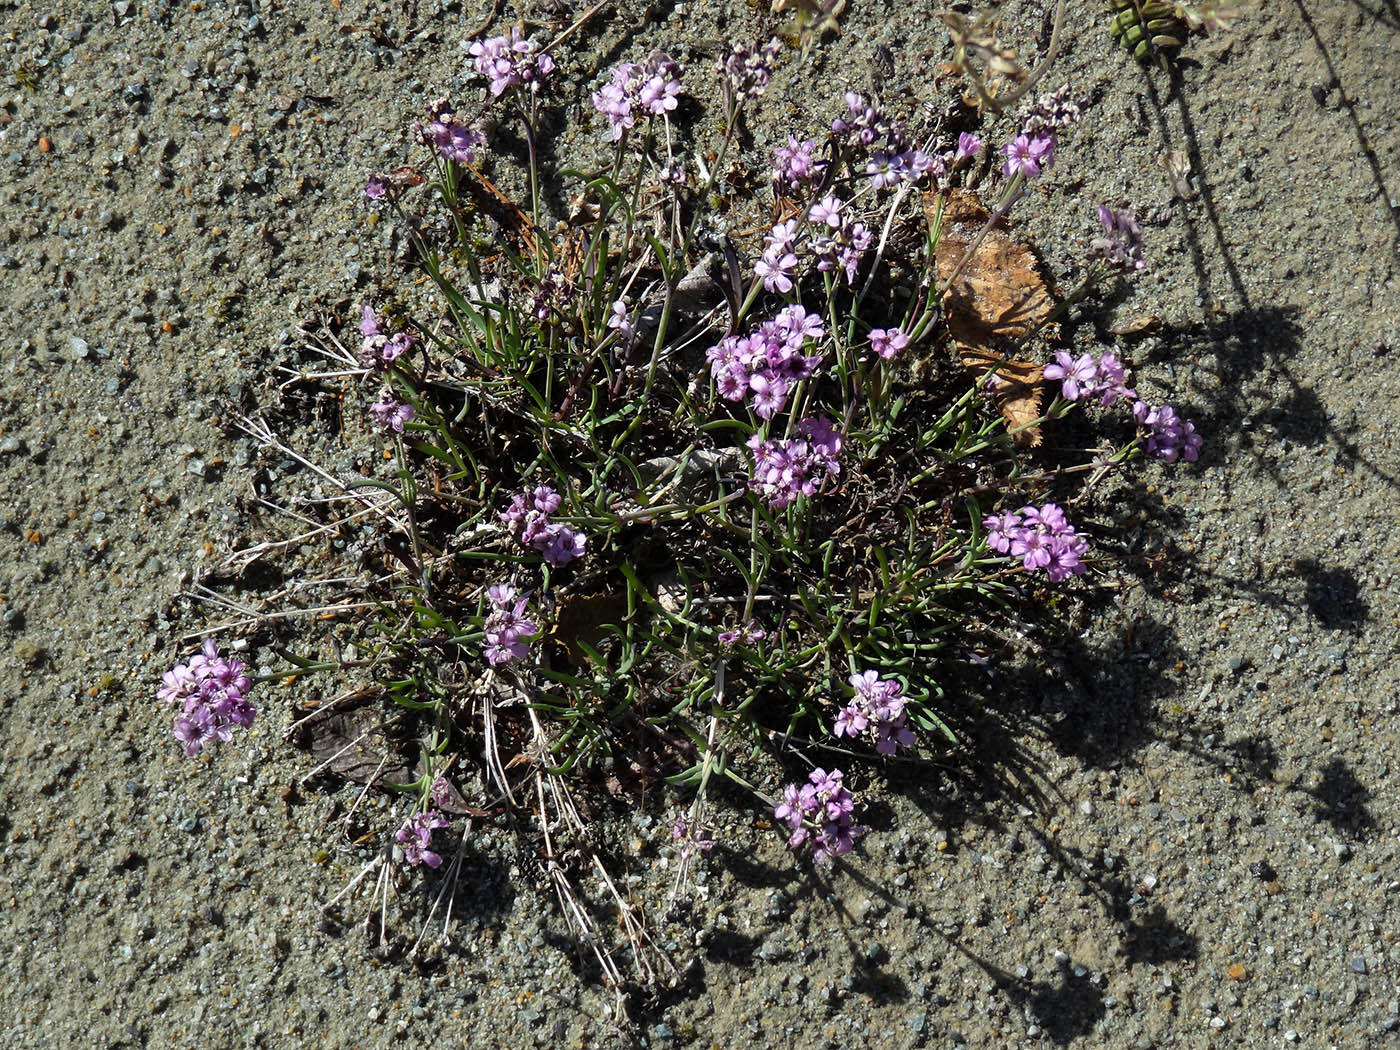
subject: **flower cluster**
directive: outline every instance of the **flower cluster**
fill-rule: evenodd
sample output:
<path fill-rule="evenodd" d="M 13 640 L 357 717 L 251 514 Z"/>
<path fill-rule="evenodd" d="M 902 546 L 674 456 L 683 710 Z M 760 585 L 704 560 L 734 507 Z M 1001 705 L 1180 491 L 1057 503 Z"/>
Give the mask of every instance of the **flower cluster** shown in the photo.
<path fill-rule="evenodd" d="M 1081 105 L 1069 97 L 1069 85 L 1063 85 L 1053 93 L 1049 93 L 1023 105 L 1017 112 L 1018 127 L 1021 133 L 1032 137 L 1045 134 L 1056 135 L 1060 130 L 1078 124 L 1081 118 Z"/>
<path fill-rule="evenodd" d="M 540 552 L 546 562 L 553 567 L 561 567 L 576 558 L 582 557 L 586 550 L 586 536 L 568 526 L 551 522 L 551 515 L 558 510 L 562 502 L 559 493 L 550 486 L 540 485 L 530 492 L 514 495 L 508 508 L 498 516 L 520 543 Z"/>
<path fill-rule="evenodd" d="M 916 147 L 896 153 L 876 152 L 866 161 L 866 174 L 873 188 L 877 190 L 889 188 L 902 182 L 915 182 L 931 171 L 941 175 L 943 167 L 942 161 L 932 158 Z"/>
<path fill-rule="evenodd" d="M 747 399 L 755 414 L 768 420 L 784 408 L 788 395 L 795 384 L 812 376 L 821 363 L 821 356 L 803 354 L 807 340 L 823 338 L 824 330 L 820 317 L 793 303 L 746 336 L 726 336 L 706 352 L 717 392 L 726 400 L 741 401 Z"/>
<path fill-rule="evenodd" d="M 814 140 L 798 140 L 795 135 L 789 134 L 787 144 L 774 149 L 771 176 L 776 187 L 785 187 L 792 190 L 807 188 L 815 184 L 820 177 L 826 165 L 825 161 L 816 159 L 814 153 L 817 145 Z"/>
<path fill-rule="evenodd" d="M 753 645 L 767 637 L 767 632 L 754 619 L 750 619 L 740 627 L 719 632 L 718 641 L 722 646 L 745 645 Z"/>
<path fill-rule="evenodd" d="M 258 709 L 245 698 L 252 684 L 245 664 L 236 659 L 223 657 L 216 642 L 210 638 L 187 664 L 179 664 L 163 674 L 158 697 L 168 703 L 181 705 L 182 713 L 177 717 L 173 732 L 188 756 L 194 756 L 206 747 L 230 740 L 235 727 L 251 727 Z"/>
<path fill-rule="evenodd" d="M 487 595 L 493 610 L 486 619 L 484 626 L 485 641 L 484 656 L 493 667 L 522 658 L 528 653 L 528 639 L 541 631 L 537 622 L 525 619 L 528 595 L 517 597 L 515 589 L 507 584 L 496 584 L 488 588 Z"/>
<path fill-rule="evenodd" d="M 1026 570 L 1044 569 L 1051 581 L 1058 582 L 1086 571 L 1082 559 L 1088 549 L 1088 541 L 1077 534 L 1060 507 L 1052 502 L 1039 507 L 1027 506 L 1016 512 L 988 516 L 983 522 L 988 531 L 987 542 L 993 550 L 1021 559 Z"/>
<path fill-rule="evenodd" d="M 434 869 L 441 865 L 443 858 L 429 848 L 434 830 L 451 826 L 438 810 L 426 810 L 413 813 L 394 834 L 394 840 L 402 850 L 404 862 L 411 867 L 422 864 Z"/>
<path fill-rule="evenodd" d="M 1106 352 L 1098 359 L 1087 353 L 1076 358 L 1064 351 L 1056 351 L 1056 361 L 1043 369 L 1044 379 L 1061 381 L 1061 396 L 1070 401 L 1096 397 L 1106 408 L 1121 401 L 1129 402 L 1146 454 L 1169 463 L 1179 461 L 1196 462 L 1205 441 L 1190 421 L 1180 419 L 1170 405 L 1154 406 L 1139 398 L 1134 390 L 1126 386 L 1126 373 L 1121 361 L 1114 353 Z"/>
<path fill-rule="evenodd" d="M 434 149 L 445 159 L 457 162 L 471 164 L 475 159 L 475 149 L 486 141 L 484 135 L 475 128 L 456 119 L 455 111 L 449 99 L 445 97 L 434 101 L 427 107 L 428 121 L 427 125 L 416 122 L 411 126 L 411 134 L 418 143 Z"/>
<path fill-rule="evenodd" d="M 719 68 L 735 98 L 743 97 L 756 99 L 765 92 L 782 50 L 782 43 L 776 37 L 761 47 L 756 46 L 736 45 L 720 63 Z"/>
<path fill-rule="evenodd" d="M 415 337 L 405 331 L 385 332 L 381 327 L 381 322 L 372 306 L 364 305 L 359 328 L 362 338 L 360 360 L 368 367 L 385 368 L 391 365 L 415 344 Z"/>
<path fill-rule="evenodd" d="M 692 822 L 689 814 L 683 813 L 677 816 L 672 829 L 672 838 L 680 850 L 682 859 L 689 860 L 697 854 L 705 855 L 711 852 L 716 843 L 712 829 Z"/>
<path fill-rule="evenodd" d="M 873 237 L 865 223 L 853 218 L 843 201 L 834 195 L 828 195 L 808 209 L 808 217 L 810 222 L 809 249 L 817 259 L 817 269 L 823 273 L 839 268 L 845 272 L 848 284 L 854 284 L 856 269 L 863 253 L 872 245 Z"/>
<path fill-rule="evenodd" d="M 1003 167 L 1003 174 L 1009 177 L 1019 174 L 1028 180 L 1035 178 L 1053 166 L 1059 131 L 1078 123 L 1081 115 L 1079 105 L 1068 98 L 1068 87 L 1062 87 L 1054 93 L 1043 95 L 1033 103 L 1029 103 L 1018 112 L 1019 134 L 1001 150 L 1006 158 Z"/>
<path fill-rule="evenodd" d="M 389 390 L 381 394 L 381 398 L 370 406 L 369 412 L 374 422 L 384 429 L 399 434 L 403 433 L 405 424 L 413 419 L 416 413 L 412 405 L 399 401 Z"/>
<path fill-rule="evenodd" d="M 882 360 L 892 360 L 896 357 L 909 345 L 910 337 L 901 329 L 897 327 L 886 329 L 877 328 L 870 331 L 869 338 L 871 348 Z"/>
<path fill-rule="evenodd" d="M 913 732 L 908 727 L 902 683 L 891 679 L 881 679 L 873 669 L 850 676 L 849 682 L 855 691 L 854 699 L 838 713 L 833 730 L 834 736 L 854 739 L 870 729 L 876 739 L 876 751 L 883 755 L 894 755 L 900 746 L 909 747 L 915 742 Z"/>
<path fill-rule="evenodd" d="M 843 97 L 848 111 L 847 117 L 838 117 L 832 121 L 831 130 L 834 135 L 847 140 L 849 144 L 868 148 L 881 141 L 897 149 L 902 143 L 902 138 L 895 124 L 876 106 L 855 91 L 847 91 Z"/>
<path fill-rule="evenodd" d="M 644 63 L 622 63 L 612 69 L 609 84 L 590 96 L 595 109 L 609 119 L 609 136 L 612 141 L 619 141 L 627 130 L 635 126 L 634 110 L 641 109 L 655 116 L 661 116 L 677 107 L 677 98 L 681 92 L 681 67 L 666 55 L 658 53 L 652 56 Z"/>
<path fill-rule="evenodd" d="M 815 860 L 822 861 L 850 852 L 856 839 L 866 832 L 867 828 L 853 823 L 854 798 L 849 790 L 844 787 L 842 771 L 834 770 L 829 774 L 819 767 L 809 773 L 809 783 L 800 787 L 792 783 L 785 788 L 782 802 L 773 809 L 775 817 L 789 828 L 788 847 L 795 849 L 810 844 Z"/>
<path fill-rule="evenodd" d="M 796 236 L 796 219 L 791 219 L 777 224 L 764 237 L 765 249 L 761 257 L 754 267 L 755 275 L 760 278 L 766 291 L 787 294 L 794 286 L 793 277 L 800 263 L 793 249 Z"/>
<path fill-rule="evenodd" d="M 1197 433 L 1192 422 L 1180 419 L 1170 405 L 1165 404 L 1159 407 L 1150 406 L 1147 402 L 1138 399 L 1132 407 L 1133 415 L 1145 440 L 1144 448 L 1147 454 L 1168 463 L 1175 462 L 1179 459 L 1195 463 L 1204 444 L 1202 436 Z"/>
<path fill-rule="evenodd" d="M 837 476 L 841 469 L 839 458 L 843 445 L 843 438 L 825 417 L 809 417 L 799 422 L 798 431 L 803 437 L 792 439 L 766 440 L 756 433 L 747 442 L 754 460 L 750 486 L 762 495 L 773 509 L 781 509 L 791 504 L 800 496 L 811 498 L 821 489 L 827 478 Z"/>
<path fill-rule="evenodd" d="M 573 301 L 576 289 L 573 281 L 551 263 L 537 285 L 531 297 L 531 311 L 537 320 L 544 322 L 552 319 L 561 320 L 567 316 L 568 309 Z"/>
<path fill-rule="evenodd" d="M 1101 259 L 1111 267 L 1122 270 L 1142 270 L 1146 266 L 1142 252 L 1144 243 L 1143 234 L 1130 210 L 1115 211 L 1101 204 L 1096 212 L 1105 232 L 1090 242 L 1090 257 Z"/>
<path fill-rule="evenodd" d="M 1066 351 L 1057 351 L 1055 363 L 1045 366 L 1042 374 L 1046 380 L 1061 380 L 1061 396 L 1069 402 L 1085 398 L 1096 398 L 1104 407 L 1110 407 L 1120 400 L 1132 400 L 1136 398 L 1135 392 L 1126 386 L 1126 373 L 1121 361 L 1113 352 L 1106 352 L 1097 358 L 1087 353 L 1076 358 Z"/>
<path fill-rule="evenodd" d="M 533 38 L 524 38 L 518 27 L 510 27 L 509 34 L 473 42 L 469 50 L 474 59 L 474 67 L 478 73 L 489 80 L 491 94 L 497 98 L 514 86 L 526 85 L 533 91 L 556 68 L 553 59 L 541 51 L 540 46 Z"/>

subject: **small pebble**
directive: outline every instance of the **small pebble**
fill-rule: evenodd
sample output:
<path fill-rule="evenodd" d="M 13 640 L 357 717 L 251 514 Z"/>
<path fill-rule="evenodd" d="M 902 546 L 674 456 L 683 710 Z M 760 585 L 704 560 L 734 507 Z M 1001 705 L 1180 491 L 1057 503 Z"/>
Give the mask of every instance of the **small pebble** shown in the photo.
<path fill-rule="evenodd" d="M 1351 960 L 1350 966 L 1352 970 L 1360 974 L 1365 974 L 1367 971 L 1367 965 L 1366 960 L 1362 957 L 1356 957 Z"/>

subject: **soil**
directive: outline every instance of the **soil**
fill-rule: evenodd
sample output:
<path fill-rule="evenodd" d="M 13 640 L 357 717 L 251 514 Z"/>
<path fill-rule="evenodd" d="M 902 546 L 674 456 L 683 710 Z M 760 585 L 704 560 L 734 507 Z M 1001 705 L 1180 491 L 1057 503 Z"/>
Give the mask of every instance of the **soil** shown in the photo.
<path fill-rule="evenodd" d="M 215 571 L 234 545 L 269 536 L 288 494 L 319 491 L 311 469 L 239 428 L 267 408 L 281 444 L 338 476 L 373 470 L 381 451 L 358 421 L 336 438 L 337 397 L 277 388 L 322 363 L 300 332 L 394 284 L 397 245 L 363 200 L 364 175 L 407 159 L 406 126 L 436 94 L 473 95 L 462 42 L 488 21 L 488 4 L 434 3 L 0 0 L 6 67 L 0 90 L 0 330 L 7 334 L 0 376 L 0 925 L 5 951 L 0 1040 L 5 1047 L 380 1046 L 406 1041 L 481 1046 L 1357 1047 L 1383 1045 L 1400 1027 L 1398 864 L 1400 352 L 1400 10 L 1394 0 L 1287 0 L 1245 6 L 1231 30 L 1187 41 L 1174 77 L 1140 65 L 1110 37 L 1104 3 L 1073 0 L 1052 86 L 1093 101 L 1017 222 L 1057 273 L 1104 201 L 1148 215 L 1149 269 L 1073 338 L 1117 342 L 1141 391 L 1170 399 L 1208 438 L 1199 464 L 1146 467 L 1100 495 L 1093 530 L 1124 553 L 1123 568 L 1093 581 L 1075 622 L 1030 630 L 990 671 L 964 674 L 968 749 L 927 773 L 869 773 L 868 834 L 846 864 L 817 870 L 789 855 L 750 800 L 720 798 L 720 845 L 697 873 L 696 906 L 682 921 L 664 913 L 675 868 L 662 789 L 599 805 L 599 837 L 619 883 L 646 911 L 679 976 L 660 996 L 632 995 L 625 1020 L 513 833 L 487 818 L 463 844 L 453 939 L 416 963 L 364 936 L 379 916 L 367 885 L 322 911 L 375 853 L 348 830 L 390 824 L 389 800 L 306 777 L 313 763 L 283 739 L 310 687 L 267 688 L 257 728 L 204 761 L 182 756 L 155 695 L 161 671 L 192 651 L 203 629 L 246 621 L 272 595 L 304 608 L 335 599 L 309 542 L 237 580 Z M 951 46 L 932 5 L 850 0 L 835 36 L 804 58 L 790 51 L 752 130 L 757 146 L 820 129 L 847 87 L 866 88 L 879 45 L 896 59 L 887 87 L 929 92 Z M 558 152 L 597 137 L 578 125 L 584 94 L 612 63 L 663 48 L 689 64 L 697 101 L 722 41 L 764 39 L 779 20 L 757 3 L 620 2 L 603 8 L 559 54 Z M 1026 56 L 1045 44 L 1047 19 L 1037 3 L 979 4 Z M 417 936 L 439 883 L 403 880 L 391 907 L 399 936 Z M 327 656 L 336 638 L 309 616 L 278 627 L 280 643 Z M 544 2 L 500 12 L 548 37 L 577 13 Z M 283 667 L 272 651 L 249 651 L 257 669 Z M 1189 186 L 1174 192 L 1171 163 L 1189 164 Z"/>

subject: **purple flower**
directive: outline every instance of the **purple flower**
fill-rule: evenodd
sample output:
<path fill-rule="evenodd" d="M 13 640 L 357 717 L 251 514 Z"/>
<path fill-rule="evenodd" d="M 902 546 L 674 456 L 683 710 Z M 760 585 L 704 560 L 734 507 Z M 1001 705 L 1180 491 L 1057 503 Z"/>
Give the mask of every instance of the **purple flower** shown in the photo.
<path fill-rule="evenodd" d="M 834 770 L 829 774 L 817 767 L 809 775 L 809 783 L 801 787 L 791 783 L 784 788 L 783 799 L 774 809 L 774 817 L 788 828 L 788 847 L 795 849 L 807 844 L 812 846 L 814 859 L 820 862 L 848 852 L 853 848 L 855 840 L 869 829 L 853 824 L 854 798 L 844 785 L 842 772 Z"/>
<path fill-rule="evenodd" d="M 607 327 L 618 332 L 619 340 L 625 344 L 630 342 L 634 331 L 625 300 L 617 298 L 612 305 L 610 315 L 607 321 Z"/>
<path fill-rule="evenodd" d="M 367 179 L 364 192 L 366 197 L 372 201 L 379 201 L 387 195 L 387 185 L 382 176 L 371 172 Z"/>
<path fill-rule="evenodd" d="M 795 340 L 800 344 L 804 339 L 820 339 L 824 334 L 824 327 L 820 315 L 808 311 L 799 304 L 791 304 L 776 315 L 775 323 L 785 339 L 791 342 Z"/>
<path fill-rule="evenodd" d="M 558 568 L 583 555 L 586 550 L 586 537 L 581 533 L 565 525 L 552 522 L 551 517 L 562 505 L 562 497 L 553 487 L 541 485 L 528 492 L 515 495 L 506 509 L 499 514 L 500 519 L 516 539 L 524 546 L 538 551 L 549 565 Z"/>
<path fill-rule="evenodd" d="M 749 383 L 752 404 L 755 414 L 764 419 L 770 419 L 784 406 L 788 392 L 788 385 L 785 380 L 761 373 L 750 376 Z"/>
<path fill-rule="evenodd" d="M 391 392 L 385 391 L 380 399 L 370 406 L 369 413 L 376 423 L 382 428 L 399 434 L 403 433 L 405 424 L 413 419 L 416 413 L 412 405 L 398 401 Z"/>
<path fill-rule="evenodd" d="M 586 550 L 586 537 L 566 526 L 557 524 L 548 526 L 548 539 L 541 549 L 545 562 L 554 567 L 561 567 L 570 561 L 583 556 Z"/>
<path fill-rule="evenodd" d="M 848 113 L 847 117 L 833 120 L 831 130 L 833 134 L 846 140 L 853 146 L 867 148 L 882 140 L 890 146 L 897 149 L 901 141 L 901 137 L 894 123 L 881 111 L 856 92 L 848 90 L 843 97 Z"/>
<path fill-rule="evenodd" d="M 1068 402 L 1082 398 L 1096 398 L 1107 408 L 1121 399 L 1132 399 L 1137 395 L 1125 386 L 1126 374 L 1121 361 L 1114 353 L 1106 352 L 1097 360 L 1087 353 L 1075 359 L 1066 351 L 1056 351 L 1056 362 L 1046 366 L 1043 371 L 1044 379 L 1062 381 L 1061 394 Z"/>
<path fill-rule="evenodd" d="M 609 119 L 609 138 L 615 142 L 620 140 L 627 130 L 635 126 L 635 111 L 641 109 L 653 115 L 662 115 L 675 109 L 682 90 L 680 82 L 681 67 L 662 53 L 650 57 L 644 64 L 622 63 L 612 69 L 609 83 L 589 97 L 595 109 Z"/>
<path fill-rule="evenodd" d="M 849 677 L 849 682 L 855 693 L 853 701 L 839 712 L 833 732 L 838 737 L 844 735 L 853 738 L 869 730 L 875 738 L 877 752 L 883 755 L 893 755 L 899 747 L 911 747 L 915 740 L 912 730 L 908 729 L 902 683 L 892 679 L 883 679 L 872 669 Z"/>
<path fill-rule="evenodd" d="M 819 202 L 811 206 L 808 213 L 810 221 L 815 225 L 825 224 L 833 229 L 839 229 L 843 223 L 841 212 L 843 202 L 834 195 L 828 195 Z"/>
<path fill-rule="evenodd" d="M 1047 503 L 1040 507 L 1027 506 L 1014 513 L 988 516 L 983 522 L 988 531 L 987 543 L 991 549 L 1021 559 L 1024 568 L 1031 571 L 1044 569 L 1053 583 L 1086 571 L 1082 559 L 1088 550 L 1088 541 L 1078 535 L 1061 508 L 1055 503 Z"/>
<path fill-rule="evenodd" d="M 774 149 L 771 173 L 773 181 L 790 189 L 798 189 L 814 184 L 826 163 L 814 159 L 816 144 L 813 140 L 800 141 L 793 135 L 789 133 L 787 145 Z"/>
<path fill-rule="evenodd" d="M 362 339 L 360 361 L 368 367 L 379 369 L 386 368 L 415 345 L 416 339 L 406 331 L 387 333 L 382 329 L 380 320 L 372 307 L 365 305 L 362 309 L 360 328 Z"/>
<path fill-rule="evenodd" d="M 810 498 L 820 491 L 828 477 L 834 477 L 840 473 L 839 457 L 844 440 L 824 417 L 813 417 L 799 422 L 798 431 L 805 438 L 765 440 L 755 433 L 748 441 L 754 460 L 749 487 L 761 495 L 775 509 L 786 507 L 800 497 Z"/>
<path fill-rule="evenodd" d="M 736 45 L 720 63 L 719 71 L 726 79 L 728 88 L 735 98 L 758 98 L 765 92 L 782 50 L 782 43 L 776 37 L 761 47 L 756 46 Z"/>
<path fill-rule="evenodd" d="M 455 110 L 448 98 L 444 97 L 431 102 L 427 108 L 428 125 L 415 124 L 412 129 L 414 136 L 419 142 L 436 150 L 444 159 L 462 163 L 475 163 L 475 149 L 485 142 L 485 137 L 480 131 L 456 119 Z"/>
<path fill-rule="evenodd" d="M 854 283 L 855 272 L 862 253 L 870 247 L 873 237 L 864 223 L 850 218 L 843 210 L 844 202 L 834 195 L 828 195 L 810 207 L 808 213 L 812 228 L 809 234 L 811 252 L 817 259 L 817 269 L 822 272 L 839 269 L 845 272 L 848 283 Z"/>
<path fill-rule="evenodd" d="M 1006 158 L 1002 173 L 1008 177 L 1019 174 L 1028 179 L 1034 178 L 1053 165 L 1053 154 L 1055 142 L 1053 135 L 1043 135 L 1031 137 L 1021 133 L 1001 150 Z"/>
<path fill-rule="evenodd" d="M 550 486 L 542 485 L 536 487 L 531 494 L 531 499 L 536 510 L 543 514 L 549 515 L 557 511 L 562 504 L 562 500 L 558 492 Z"/>
<path fill-rule="evenodd" d="M 493 609 L 484 622 L 484 635 L 486 643 L 482 653 L 492 667 L 523 658 L 528 652 L 527 639 L 540 633 L 538 623 L 524 618 L 529 595 L 516 598 L 516 590 L 508 584 L 496 584 L 487 589 L 487 597 Z"/>
<path fill-rule="evenodd" d="M 874 189 L 879 190 L 904 182 L 916 181 L 936 167 L 941 170 L 941 161 L 936 162 L 921 150 L 911 149 L 895 154 L 876 152 L 866 163 L 866 173 Z"/>
<path fill-rule="evenodd" d="M 1087 387 L 1091 387 L 1098 379 L 1098 365 L 1092 355 L 1087 353 L 1075 359 L 1067 351 L 1056 351 L 1056 363 L 1044 367 L 1043 375 L 1046 380 L 1062 380 L 1062 396 L 1068 401 L 1076 401 Z"/>
<path fill-rule="evenodd" d="M 833 728 L 833 734 L 838 737 L 845 736 L 854 738 L 863 733 L 869 724 L 869 718 L 861 708 L 853 704 L 840 709 Z"/>
<path fill-rule="evenodd" d="M 206 747 L 230 741 L 235 727 L 246 728 L 252 725 L 258 709 L 245 698 L 252 684 L 245 665 L 237 659 L 223 657 L 216 642 L 210 638 L 187 664 L 179 664 L 162 675 L 162 685 L 156 696 L 167 704 L 179 704 L 182 710 L 174 725 L 174 735 L 189 756 L 197 754 Z"/>
<path fill-rule="evenodd" d="M 982 140 L 976 135 L 968 132 L 964 132 L 959 134 L 954 158 L 956 162 L 975 156 L 980 150 L 982 146 Z"/>
<path fill-rule="evenodd" d="M 793 289 L 794 283 L 791 276 L 797 269 L 799 260 L 793 252 L 766 254 L 755 265 L 755 273 L 760 279 L 766 291 L 785 294 Z"/>
<path fill-rule="evenodd" d="M 538 43 L 532 38 L 524 38 L 517 27 L 511 27 L 508 35 L 494 37 L 472 43 L 469 50 L 474 59 L 474 67 L 478 73 L 489 80 L 491 95 L 499 97 L 512 87 L 525 85 L 535 92 L 544 78 L 554 71 L 555 63 L 549 55 L 541 52 Z"/>
<path fill-rule="evenodd" d="M 984 518 L 983 525 L 988 530 L 987 543 L 990 548 L 1003 554 L 1009 553 L 1014 538 L 1019 532 L 1022 524 L 1020 516 L 1011 512 L 1000 515 L 992 515 Z"/>
<path fill-rule="evenodd" d="M 438 810 L 433 809 L 413 813 L 394 834 L 395 841 L 401 847 L 406 865 L 414 866 L 422 864 L 434 869 L 441 865 L 443 857 L 429 849 L 433 830 L 449 827 L 449 823 Z"/>
<path fill-rule="evenodd" d="M 722 646 L 730 646 L 739 644 L 752 645 L 766 638 L 766 631 L 758 625 L 757 620 L 749 619 L 744 625 L 738 628 L 724 631 L 719 633 L 718 640 Z"/>
<path fill-rule="evenodd" d="M 913 746 L 915 739 L 913 732 L 909 729 L 903 716 L 879 723 L 877 730 L 876 752 L 887 757 L 894 755 L 900 747 L 908 748 Z"/>
<path fill-rule="evenodd" d="M 1140 434 L 1144 439 L 1144 448 L 1147 454 L 1168 463 L 1182 459 L 1188 462 L 1196 462 L 1205 440 L 1197 433 L 1191 421 L 1181 420 L 1169 404 L 1154 408 L 1141 399 L 1134 403 L 1132 410 L 1139 427 Z"/>
<path fill-rule="evenodd" d="M 1101 259 L 1115 269 L 1139 271 L 1146 267 L 1142 252 L 1144 242 L 1143 233 L 1129 210 L 1114 211 L 1101 204 L 1097 210 L 1097 216 L 1104 229 L 1104 234 L 1094 238 L 1090 245 L 1090 257 Z"/>
<path fill-rule="evenodd" d="M 430 787 L 430 797 L 434 804 L 440 808 L 446 807 L 453 801 L 454 789 L 449 779 L 442 774 L 438 774 L 434 779 Z"/>
<path fill-rule="evenodd" d="M 781 411 L 793 385 L 813 376 L 820 364 L 820 356 L 803 354 L 807 339 L 821 337 L 823 330 L 820 317 L 809 313 L 799 304 L 792 304 L 745 336 L 726 336 L 707 350 L 706 355 L 717 392 L 727 400 L 736 401 L 748 398 L 755 413 L 766 420 Z"/>
<path fill-rule="evenodd" d="M 707 854 L 712 851 L 716 843 L 713 831 L 706 827 L 693 824 L 688 814 L 683 813 L 677 816 L 672 829 L 672 839 L 680 845 L 683 858 L 688 859 L 696 853 Z"/>
<path fill-rule="evenodd" d="M 885 360 L 892 360 L 909 345 L 909 337 L 899 327 L 887 329 L 872 329 L 869 335 L 871 348 L 879 357 Z"/>

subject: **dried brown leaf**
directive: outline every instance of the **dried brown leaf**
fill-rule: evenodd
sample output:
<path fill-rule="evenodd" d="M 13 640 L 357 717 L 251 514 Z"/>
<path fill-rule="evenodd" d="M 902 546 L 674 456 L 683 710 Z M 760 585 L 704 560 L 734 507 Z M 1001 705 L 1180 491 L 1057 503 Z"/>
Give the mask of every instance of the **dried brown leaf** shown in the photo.
<path fill-rule="evenodd" d="M 580 668 L 588 666 L 588 659 L 580 643 L 596 650 L 609 635 L 608 626 L 620 624 L 627 614 L 627 599 L 625 594 L 606 593 L 582 594 L 567 593 L 559 599 L 548 639 L 563 645 L 574 667 Z"/>
<path fill-rule="evenodd" d="M 318 765 L 324 765 L 327 770 L 348 780 L 363 784 L 373 780 L 403 783 L 413 780 L 412 764 L 391 739 L 385 726 L 383 711 L 376 693 L 355 703 L 316 711 L 301 722 L 294 743 L 309 752 Z"/>
<path fill-rule="evenodd" d="M 1000 354 L 1008 344 L 1019 342 L 1042 324 L 1056 305 L 1029 247 L 1012 239 L 1000 220 L 978 241 L 991 216 L 972 191 L 953 189 L 944 202 L 935 259 L 940 283 L 946 283 L 956 270 L 957 276 L 945 293 L 943 304 L 948 327 L 959 347 Z M 936 193 L 924 196 L 925 209 L 931 220 L 937 205 Z M 971 258 L 962 261 L 973 243 Z"/>
<path fill-rule="evenodd" d="M 1042 366 L 1007 357 L 1006 350 L 1041 327 L 1055 305 L 1031 249 L 1011 239 L 1000 220 L 978 240 L 992 216 L 972 192 L 955 189 L 944 199 L 941 219 L 937 216 L 938 196 L 926 193 L 923 204 L 930 223 L 940 223 L 935 260 L 941 284 L 952 278 L 943 300 L 946 322 L 964 366 L 979 377 L 995 366 L 990 387 L 1016 443 L 1033 447 L 1043 440 L 1039 427 L 1027 425 L 1039 417 L 1042 399 Z"/>

